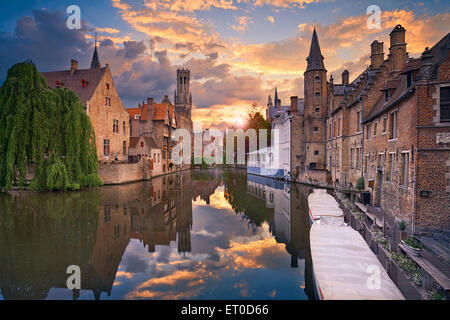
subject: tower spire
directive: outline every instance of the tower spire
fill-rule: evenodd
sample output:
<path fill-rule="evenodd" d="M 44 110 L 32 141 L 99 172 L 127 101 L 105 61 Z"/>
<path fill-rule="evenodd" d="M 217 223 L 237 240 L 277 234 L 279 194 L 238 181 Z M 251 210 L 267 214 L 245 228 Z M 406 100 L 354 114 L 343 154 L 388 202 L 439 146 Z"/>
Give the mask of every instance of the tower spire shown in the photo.
<path fill-rule="evenodd" d="M 276 108 L 280 109 L 280 102 L 278 96 L 277 87 L 275 87 L 275 96 L 274 98 L 275 102 L 274 100 L 275 106 Z"/>
<path fill-rule="evenodd" d="M 97 33 L 95 33 L 95 46 L 94 53 L 92 58 L 90 70 L 91 69 L 101 68 L 101 65 L 98 53 L 97 46 Z"/>
<path fill-rule="evenodd" d="M 317 70 L 325 70 L 324 63 L 323 64 L 324 57 L 322 56 L 319 43 L 315 27 L 314 28 L 309 55 L 307 59 L 307 67 L 306 71 Z"/>

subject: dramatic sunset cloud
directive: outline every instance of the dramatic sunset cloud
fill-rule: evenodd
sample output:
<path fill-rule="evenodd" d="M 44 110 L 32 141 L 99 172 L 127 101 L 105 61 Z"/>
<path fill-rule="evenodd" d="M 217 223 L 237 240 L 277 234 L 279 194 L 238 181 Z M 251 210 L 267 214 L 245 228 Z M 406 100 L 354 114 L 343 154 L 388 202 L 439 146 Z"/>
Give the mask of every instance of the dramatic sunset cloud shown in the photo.
<path fill-rule="evenodd" d="M 421 4 L 408 0 L 397 3 L 378 1 L 381 11 L 381 29 L 368 29 L 366 10 L 371 1 L 285 0 L 146 0 L 142 1 L 114 0 L 94 6 L 87 0 L 79 1 L 83 19 L 81 30 L 68 30 L 65 21 L 65 11 L 70 2 L 66 0 L 60 1 L 57 6 L 44 0 L 38 5 L 31 1 L 28 9 L 0 13 L 4 18 L 0 24 L 0 82 L 5 79 L 7 69 L 15 63 L 31 58 L 41 71 L 68 69 L 71 57 L 77 59 L 82 67 L 88 67 L 92 56 L 95 31 L 99 44 L 99 53 L 102 64 L 109 63 L 119 92 L 126 107 L 135 107 L 149 96 L 160 102 L 165 94 L 172 100 L 176 84 L 176 69 L 181 66 L 191 69 L 191 88 L 194 106 L 193 119 L 205 121 L 204 127 L 223 126 L 245 117 L 255 102 L 263 113 L 268 96 L 277 87 L 283 105 L 289 104 L 290 95 L 303 96 L 303 78 L 313 27 L 317 30 L 328 78 L 332 75 L 338 83 L 343 69 L 349 70 L 351 81 L 369 65 L 370 44 L 376 39 L 384 43 L 385 57 L 389 48 L 389 33 L 399 23 L 406 28 L 407 49 L 411 57 L 418 57 L 425 47 L 433 45 L 447 33 L 450 22 L 449 7 L 442 1 L 425 1 Z"/>

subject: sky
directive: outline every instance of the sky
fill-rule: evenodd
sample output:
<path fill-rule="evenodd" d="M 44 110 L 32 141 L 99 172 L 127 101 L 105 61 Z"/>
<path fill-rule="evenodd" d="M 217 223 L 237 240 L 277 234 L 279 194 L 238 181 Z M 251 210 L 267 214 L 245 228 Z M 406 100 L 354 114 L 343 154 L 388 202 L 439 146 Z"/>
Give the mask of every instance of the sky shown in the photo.
<path fill-rule="evenodd" d="M 109 63 L 121 98 L 126 108 L 137 107 L 138 103 L 151 96 L 158 102 L 167 94 L 172 100 L 176 84 L 176 69 L 182 66 L 190 68 L 193 103 L 193 120 L 202 120 L 204 127 L 222 127 L 226 124 L 234 124 L 244 118 L 254 102 L 264 111 L 268 96 L 276 86 L 283 105 L 287 105 L 292 94 L 303 98 L 303 77 L 313 29 L 316 28 L 328 76 L 333 75 L 336 83 L 340 83 L 342 70 L 349 69 L 351 81 L 369 65 L 370 45 L 375 39 L 384 42 L 384 51 L 388 52 L 390 31 L 398 24 L 405 26 L 407 47 L 410 57 L 418 57 L 427 46 L 431 47 L 450 31 L 450 17 L 449 2 L 444 0 L 416 1 L 403 0 L 393 1 L 282 0 L 82 0 L 22 0 L 3 3 L 0 15 L 0 83 L 6 78 L 7 70 L 17 62 L 32 59 L 40 71 L 69 70 L 71 58 L 78 60 L 81 68 L 89 68 L 94 46 L 94 33 L 98 33 L 100 59 L 102 64 Z M 77 5 L 81 8 L 82 29 L 70 31 L 66 25 L 68 5 Z M 381 29 L 367 28 L 367 7 L 376 4 L 381 10 Z"/>

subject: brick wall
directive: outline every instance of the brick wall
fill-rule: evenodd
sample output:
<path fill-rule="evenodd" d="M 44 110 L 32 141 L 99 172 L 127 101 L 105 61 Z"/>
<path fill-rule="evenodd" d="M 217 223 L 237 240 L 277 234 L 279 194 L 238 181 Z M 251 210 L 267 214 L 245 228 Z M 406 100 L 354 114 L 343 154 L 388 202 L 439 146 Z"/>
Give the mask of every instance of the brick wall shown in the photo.
<path fill-rule="evenodd" d="M 104 184 L 118 184 L 137 181 L 146 180 L 151 179 L 150 163 L 150 159 L 142 158 L 139 163 L 113 164 L 99 164 L 99 176 Z"/>
<path fill-rule="evenodd" d="M 122 103 L 114 83 L 109 67 L 107 67 L 105 73 L 92 97 L 88 102 L 88 114 L 91 120 L 96 136 L 96 141 L 98 157 L 99 161 L 111 161 L 115 159 L 116 153 L 119 161 L 127 161 L 129 155 L 123 153 L 123 143 L 125 140 L 126 146 L 126 150 L 128 150 L 130 133 L 129 128 L 129 115 Z M 110 143 L 110 153 L 109 157 L 105 157 L 104 152 L 104 139 L 109 139 Z M 118 133 L 113 133 L 113 120 L 118 120 Z M 111 97 L 111 106 L 105 106 L 105 97 Z M 125 121 L 125 132 L 122 128 Z M 110 90 L 107 90 L 107 84 L 109 84 Z"/>

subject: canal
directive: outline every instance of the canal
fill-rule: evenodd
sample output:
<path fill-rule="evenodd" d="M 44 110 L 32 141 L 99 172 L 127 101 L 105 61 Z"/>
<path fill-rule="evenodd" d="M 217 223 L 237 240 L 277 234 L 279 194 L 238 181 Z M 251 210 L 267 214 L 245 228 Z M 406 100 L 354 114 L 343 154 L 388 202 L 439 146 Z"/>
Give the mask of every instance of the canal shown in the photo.
<path fill-rule="evenodd" d="M 186 171 L 145 182 L 116 186 L 108 186 L 80 192 L 38 194 L 34 193 L 0 194 L 0 299 L 314 299 L 310 253 L 306 196 L 310 190 L 304 186 L 290 184 L 248 175 L 244 171 L 211 169 Z M 81 271 L 81 290 L 68 290 L 66 284 L 68 276 L 66 269 L 71 265 L 79 266 Z"/>

